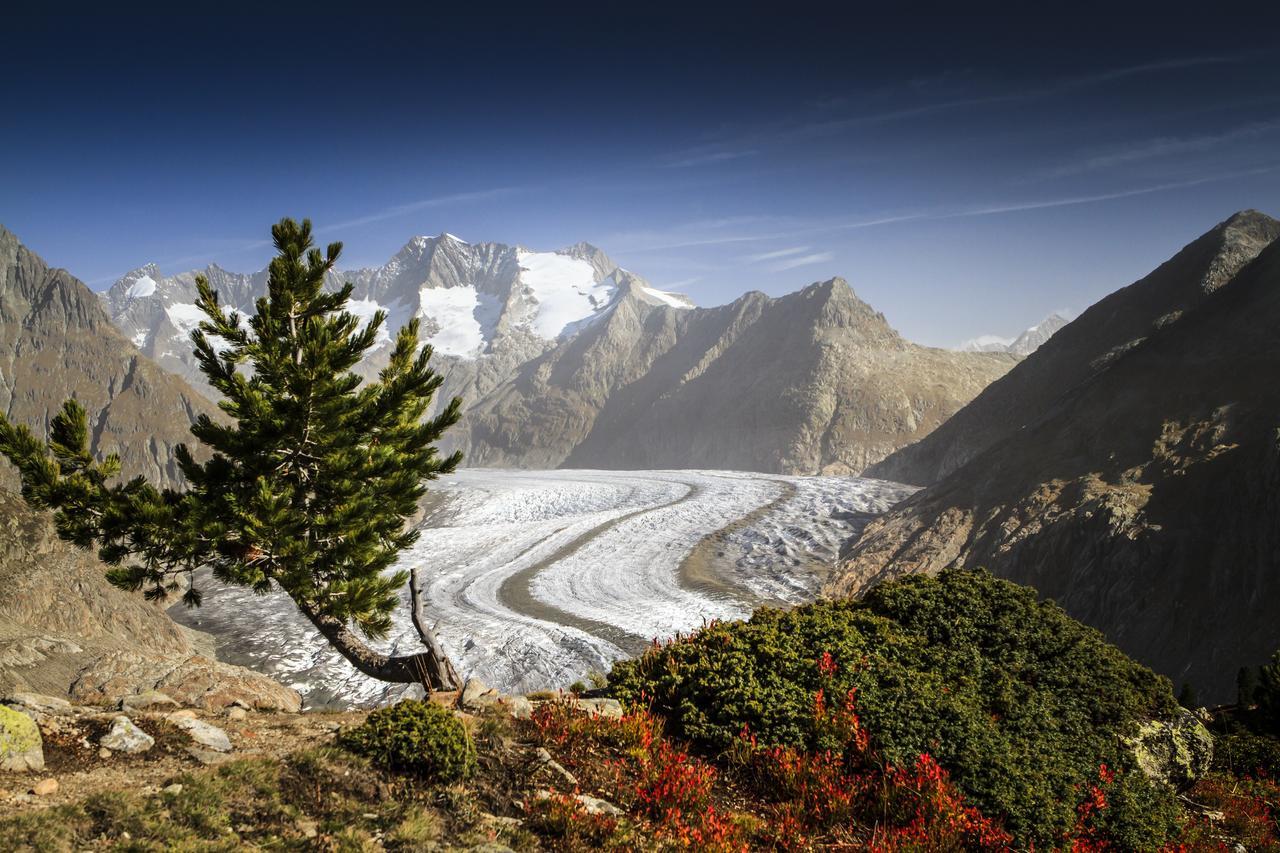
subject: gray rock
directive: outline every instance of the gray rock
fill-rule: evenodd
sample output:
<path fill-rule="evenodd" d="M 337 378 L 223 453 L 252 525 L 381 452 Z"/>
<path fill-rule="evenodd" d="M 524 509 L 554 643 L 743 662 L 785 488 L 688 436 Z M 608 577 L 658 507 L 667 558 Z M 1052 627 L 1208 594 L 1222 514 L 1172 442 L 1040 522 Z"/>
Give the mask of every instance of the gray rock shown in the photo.
<path fill-rule="evenodd" d="M 221 729 L 199 719 L 184 717 L 175 718 L 171 715 L 170 719 L 174 725 L 185 731 L 192 740 L 199 746 L 212 751 L 226 753 L 232 751 L 232 745 L 226 733 Z"/>
<path fill-rule="evenodd" d="M 39 729 L 34 720 L 29 716 L 16 710 L 0 705 L 0 770 L 9 771 L 38 771 L 44 769 L 43 744 Z"/>
<path fill-rule="evenodd" d="M 102 656 L 80 671 L 70 689 L 71 696 L 85 703 L 117 705 L 127 698 L 159 692 L 175 700 L 181 705 L 216 710 L 238 703 L 259 709 L 292 712 L 300 710 L 301 696 L 268 677 L 243 667 L 227 664 L 198 654 L 178 659 L 171 656 L 155 656 L 129 651 L 115 651 Z"/>
<path fill-rule="evenodd" d="M 1172 720 L 1160 720 L 1144 723 L 1135 736 L 1127 740 L 1126 744 L 1132 751 L 1139 767 L 1148 777 L 1178 790 L 1184 790 L 1208 772 L 1212 764 L 1213 738 L 1193 712 L 1185 710 Z"/>
<path fill-rule="evenodd" d="M 500 693 L 479 679 L 473 677 L 467 679 L 459 695 L 458 706 L 463 710 L 473 713 L 479 713 L 496 704 L 502 697 Z"/>
<path fill-rule="evenodd" d="M 561 764 L 557 762 L 545 748 L 539 747 L 535 753 L 535 758 L 539 762 L 540 766 L 559 776 L 571 787 L 576 787 L 578 783 L 575 775 Z"/>
<path fill-rule="evenodd" d="M 2 702 L 7 705 L 37 718 L 47 716 L 70 716 L 74 714 L 74 708 L 71 703 L 64 699 L 29 692 L 13 691 Z"/>
<path fill-rule="evenodd" d="M 223 752 L 191 746 L 187 748 L 187 754 L 204 766 L 217 766 L 233 760 L 233 756 Z"/>
<path fill-rule="evenodd" d="M 588 814 L 597 815 L 604 815 L 612 817 L 618 817 L 623 814 L 622 810 L 611 803 L 605 800 L 584 794 L 578 794 L 575 798 L 583 807 Z"/>
<path fill-rule="evenodd" d="M 511 716 L 517 719 L 527 719 L 531 717 L 533 710 L 533 704 L 530 700 L 523 696 L 514 696 L 504 699 L 504 703 L 508 706 Z"/>
<path fill-rule="evenodd" d="M 155 743 L 154 739 L 135 725 L 128 717 L 122 715 L 114 718 L 112 725 L 109 731 L 99 739 L 99 743 L 102 747 L 117 752 L 132 754 L 144 752 L 150 749 Z"/>
<path fill-rule="evenodd" d="M 589 714 L 612 718 L 621 718 L 623 714 L 622 706 L 618 700 L 609 698 L 593 698 L 573 697 L 572 702 L 575 706 Z"/>
<path fill-rule="evenodd" d="M 156 710 L 164 708 L 177 708 L 180 704 L 165 693 L 153 690 L 149 690 L 138 694 L 122 697 L 118 704 L 120 709 L 125 711 Z"/>

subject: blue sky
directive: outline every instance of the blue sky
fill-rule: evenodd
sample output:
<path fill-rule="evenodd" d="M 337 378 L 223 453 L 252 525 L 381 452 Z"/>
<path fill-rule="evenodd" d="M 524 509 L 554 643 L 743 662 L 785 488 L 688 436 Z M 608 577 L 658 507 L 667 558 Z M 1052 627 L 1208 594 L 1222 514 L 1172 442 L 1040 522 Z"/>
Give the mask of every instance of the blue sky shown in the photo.
<path fill-rule="evenodd" d="M 1056 309 L 1076 311 L 1138 277 L 1228 214 L 1249 206 L 1280 216 L 1280 26 L 1261 14 L 1180 18 L 1177 12 L 1077 6 L 1055 20 L 980 13 L 873 16 L 839 5 L 651 7 L 620 17 L 601 6 L 372 13 L 363 6 L 290 20 L 257 5 L 202 17 L 157 9 L 49 15 L 17 10 L 0 61 L 0 221 L 43 256 L 99 288 L 147 261 L 171 273 L 213 262 L 240 271 L 265 265 L 267 227 L 283 215 L 309 216 L 329 239 L 344 240 L 346 266 L 381 264 L 413 235 L 441 232 L 549 249 L 587 239 L 654 283 L 712 306 L 756 288 L 775 295 L 839 274 L 909 338 L 946 346 L 982 333 L 1012 334 Z"/>

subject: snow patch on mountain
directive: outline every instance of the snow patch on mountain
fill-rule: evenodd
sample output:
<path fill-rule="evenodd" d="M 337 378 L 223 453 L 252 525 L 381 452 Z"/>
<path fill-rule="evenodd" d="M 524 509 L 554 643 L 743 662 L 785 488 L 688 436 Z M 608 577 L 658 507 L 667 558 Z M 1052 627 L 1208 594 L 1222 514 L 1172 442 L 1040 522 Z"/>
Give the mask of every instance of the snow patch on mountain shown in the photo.
<path fill-rule="evenodd" d="M 358 318 L 361 329 L 370 322 L 377 311 L 385 311 L 387 316 L 377 333 L 374 345 L 374 350 L 392 344 L 392 334 L 398 331 L 405 321 L 409 312 L 407 308 L 398 300 L 387 306 L 383 306 L 375 300 L 370 298 L 360 299 L 350 298 L 344 309 Z"/>
<path fill-rule="evenodd" d="M 480 296 L 474 287 L 450 287 L 446 288 L 422 288 L 419 293 L 419 316 L 423 318 L 428 331 L 427 339 L 438 353 L 473 359 L 483 351 L 488 337 L 476 317 L 477 309 L 481 303 Z"/>
<path fill-rule="evenodd" d="M 960 351 L 969 352 L 993 352 L 1006 351 L 1015 339 L 1011 337 L 1006 337 L 994 335 L 983 335 L 963 342 L 956 348 Z"/>
<path fill-rule="evenodd" d="M 1055 312 L 1040 322 L 1028 328 L 1015 338 L 1004 337 L 995 335 L 985 335 L 965 341 L 956 348 L 960 351 L 971 352 L 1007 352 L 1024 357 L 1032 353 L 1069 322 L 1068 317 L 1062 312 Z"/>
<path fill-rule="evenodd" d="M 127 297 L 131 299 L 146 297 L 152 295 L 155 291 L 158 283 L 148 275 L 144 274 L 136 280 L 134 282 L 127 291 Z"/>
<path fill-rule="evenodd" d="M 179 332 L 172 337 L 179 340 L 188 340 L 192 331 L 206 318 L 204 313 L 198 306 L 188 303 L 176 303 L 165 307 L 166 313 L 170 322 Z"/>
<path fill-rule="evenodd" d="M 587 261 L 557 253 L 539 253 L 522 250 L 516 254 L 521 271 L 520 279 L 539 305 L 532 321 L 532 329 L 543 339 L 555 339 L 571 325 L 590 316 L 608 304 L 616 287 L 612 277 L 596 283 L 594 268 Z"/>
<path fill-rule="evenodd" d="M 679 309 L 690 309 L 696 306 L 687 298 L 681 295 L 659 290 L 648 286 L 642 286 L 641 289 L 644 294 L 668 306 Z"/>

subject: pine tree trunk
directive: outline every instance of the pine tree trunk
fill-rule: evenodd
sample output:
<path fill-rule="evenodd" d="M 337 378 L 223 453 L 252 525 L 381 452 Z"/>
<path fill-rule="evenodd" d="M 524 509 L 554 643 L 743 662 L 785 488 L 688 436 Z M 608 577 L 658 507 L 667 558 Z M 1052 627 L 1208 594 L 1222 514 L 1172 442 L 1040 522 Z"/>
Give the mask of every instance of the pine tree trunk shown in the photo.
<path fill-rule="evenodd" d="M 427 651 L 412 655 L 389 656 L 372 649 L 341 620 L 321 612 L 308 603 L 299 601 L 298 606 L 302 612 L 339 653 L 361 672 L 372 678 L 391 683 L 418 683 L 429 691 L 449 691 L 459 689 L 460 679 L 432 632 L 423 630 L 424 626 L 420 624 L 418 596 L 415 583 L 413 592 L 414 606 L 414 624 L 427 647 Z"/>

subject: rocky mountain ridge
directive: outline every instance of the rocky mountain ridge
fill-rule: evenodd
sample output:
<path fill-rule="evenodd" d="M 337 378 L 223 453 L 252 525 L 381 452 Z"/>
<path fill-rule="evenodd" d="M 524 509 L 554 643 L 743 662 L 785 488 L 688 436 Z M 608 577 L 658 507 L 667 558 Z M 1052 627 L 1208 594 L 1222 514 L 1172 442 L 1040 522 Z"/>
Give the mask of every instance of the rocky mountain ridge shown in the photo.
<path fill-rule="evenodd" d="M 471 244 L 449 235 L 413 239 L 384 267 L 341 273 L 333 278 L 355 284 L 351 310 L 362 317 L 384 307 L 392 330 L 412 316 L 421 317 L 445 382 L 438 399 L 464 398 L 466 418 L 445 440 L 446 450 L 463 449 L 471 466 L 600 468 L 722 467 L 789 473 L 854 473 L 924 435 L 1015 362 L 1006 354 L 960 354 L 916 346 L 904 340 L 839 278 L 776 299 L 750 292 L 729 305 L 701 310 L 680 294 L 662 293 L 585 242 L 548 254 L 492 243 Z M 119 328 L 167 368 L 198 382 L 186 338 L 193 326 L 194 272 L 166 278 L 148 266 L 124 277 L 102 296 Z M 227 303 L 247 312 L 265 288 L 265 273 L 237 276 L 213 267 L 206 272 Z M 390 341 L 389 334 L 361 369 L 372 374 Z"/>
<path fill-rule="evenodd" d="M 627 297 L 606 317 L 521 368 L 515 377 L 470 408 L 461 426 L 470 463 L 489 466 L 615 468 L 724 468 L 786 473 L 854 473 L 928 432 L 1015 362 L 1005 354 L 963 354 L 921 347 L 906 341 L 838 277 L 774 299 L 756 291 L 716 308 L 677 309 Z"/>
<path fill-rule="evenodd" d="M 181 477 L 171 454 L 176 445 L 189 440 L 188 426 L 200 412 L 216 411 L 210 402 L 174 376 L 150 363 L 112 324 L 93 292 L 64 270 L 52 268 L 20 243 L 16 236 L 0 226 L 0 405 L 9 419 L 27 424 L 42 436 L 64 400 L 74 395 L 86 408 L 90 417 L 91 449 L 96 453 L 119 452 L 126 476 L 142 474 L 163 485 L 172 485 Z M 6 465 L 4 484 L 16 486 L 16 479 Z"/>
<path fill-rule="evenodd" d="M 1088 381 L 1125 353 L 1140 345 L 1156 332 L 1193 310 L 1280 235 L 1280 223 L 1255 211 L 1241 211 L 1208 231 L 1144 278 L 1105 297 L 1060 330 L 998 382 L 991 385 L 939 429 L 917 443 L 904 448 L 869 469 L 866 474 L 913 485 L 929 485 L 950 474 L 983 451 L 1034 422 L 1066 392 Z"/>
<path fill-rule="evenodd" d="M 1258 664 L 1280 645 L 1280 525 L 1280 388 L 1273 378 L 1280 374 L 1280 222 L 1248 210 L 1215 227 L 1145 279 L 1100 301 L 921 444 L 966 440 L 960 449 L 936 457 L 946 461 L 940 480 L 874 521 L 848 547 L 827 595 L 856 595 L 883 579 L 956 566 L 982 566 L 1057 600 L 1075 617 L 1102 630 L 1120 648 L 1178 682 L 1188 681 L 1209 701 L 1229 701 L 1237 666 Z M 1004 411 L 1013 427 L 958 437 L 951 423 L 978 431 Z M 905 458 L 930 459 L 904 451 L 874 470 L 890 471 Z"/>
<path fill-rule="evenodd" d="M 1070 321 L 1061 314 L 1055 312 L 1040 322 L 1026 329 L 1016 337 L 1010 338 L 993 335 L 985 335 L 963 342 L 956 350 L 963 352 L 1007 352 L 1020 357 L 1028 356 L 1046 342 L 1055 333 Z"/>
<path fill-rule="evenodd" d="M 475 400 L 512 375 L 517 367 L 549 349 L 559 339 L 608 312 L 624 290 L 642 301 L 691 308 L 688 298 L 660 291 L 617 265 L 600 250 L 584 242 L 550 253 L 490 242 L 472 244 L 448 233 L 433 237 L 414 237 L 383 266 L 336 272 L 330 276 L 330 289 L 349 281 L 355 288 L 347 310 L 366 321 L 381 309 L 389 315 L 376 344 L 360 370 L 371 377 L 384 365 L 396 331 L 413 316 L 422 320 L 422 337 L 434 347 L 436 365 L 447 381 L 438 398 Z M 196 306 L 195 270 L 166 277 L 153 263 L 126 274 L 100 296 L 115 325 L 154 361 L 212 396 L 192 353 L 189 336 L 202 317 Z M 252 314 L 256 300 L 266 294 L 267 270 L 251 274 L 233 273 L 211 264 L 204 272 L 224 303 L 244 314 Z"/>

